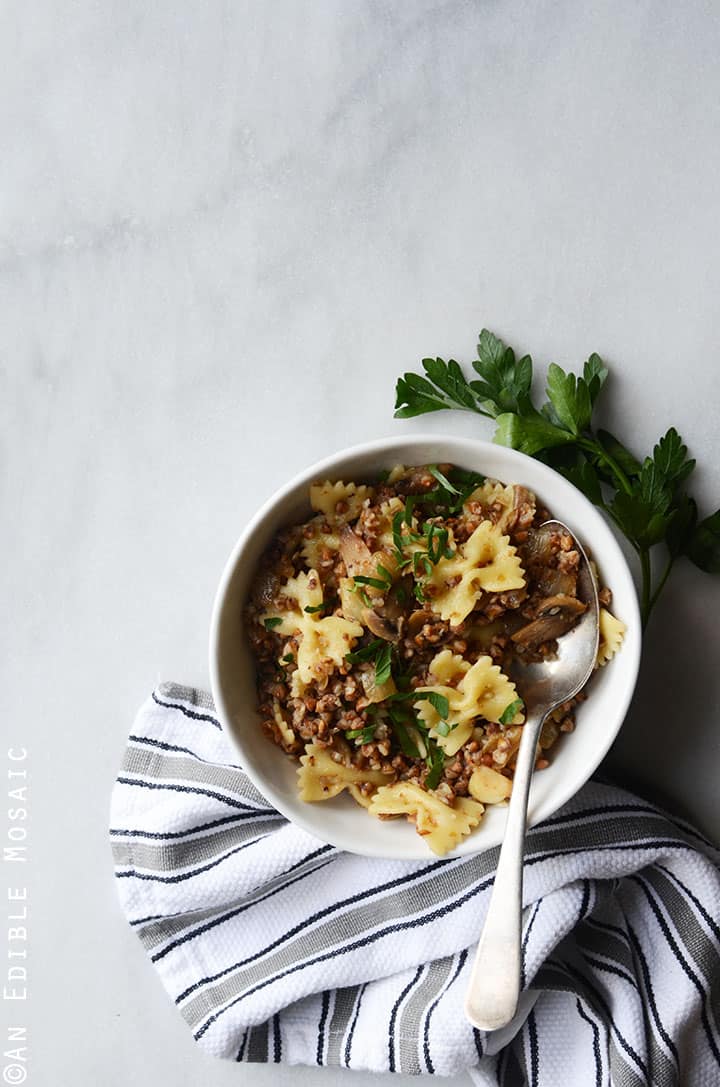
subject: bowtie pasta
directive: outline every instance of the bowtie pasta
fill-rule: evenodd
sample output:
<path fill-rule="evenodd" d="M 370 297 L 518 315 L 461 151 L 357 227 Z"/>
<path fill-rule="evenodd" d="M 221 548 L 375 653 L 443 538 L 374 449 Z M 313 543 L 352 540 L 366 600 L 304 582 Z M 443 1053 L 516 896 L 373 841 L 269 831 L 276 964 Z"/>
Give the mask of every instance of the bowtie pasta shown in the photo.
<path fill-rule="evenodd" d="M 577 596 L 578 554 L 572 536 L 540 526 L 551 516 L 525 487 L 488 479 L 450 465 L 398 466 L 376 483 L 320 480 L 310 487 L 311 517 L 277 534 L 258 566 L 246 610 L 246 624 L 257 667 L 260 717 L 265 735 L 298 763 L 298 786 L 302 800 L 321 803 L 344 794 L 379 819 L 406 817 L 437 855 L 450 851 L 481 822 L 486 805 L 507 801 L 525 716 L 522 700 L 507 672 L 513 656 L 533 661 L 553 656 L 560 638 L 586 609 Z M 536 767 L 544 768 L 561 733 L 574 730 L 574 709 L 586 697 L 584 691 L 549 716 L 540 738 Z M 626 626 L 610 612 L 611 591 L 602 587 L 598 666 L 605 665 L 621 647 Z"/>

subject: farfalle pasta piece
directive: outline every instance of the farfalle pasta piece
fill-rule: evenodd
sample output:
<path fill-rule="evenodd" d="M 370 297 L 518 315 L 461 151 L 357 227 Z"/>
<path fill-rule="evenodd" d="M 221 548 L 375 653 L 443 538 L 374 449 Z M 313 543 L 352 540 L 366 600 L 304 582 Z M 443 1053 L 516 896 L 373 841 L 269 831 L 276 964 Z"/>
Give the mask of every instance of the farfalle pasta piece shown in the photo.
<path fill-rule="evenodd" d="M 625 623 L 613 615 L 605 608 L 601 608 L 599 615 L 599 628 L 600 638 L 597 659 L 597 665 L 602 667 L 616 654 L 622 643 L 627 627 Z"/>
<path fill-rule="evenodd" d="M 325 481 L 310 485 L 310 500 L 312 508 L 324 514 L 330 523 L 348 522 L 356 519 L 359 514 L 365 500 L 373 495 L 373 487 L 351 483 Z M 344 507 L 341 512 L 337 511 L 337 506 L 341 501 Z"/>
<path fill-rule="evenodd" d="M 507 537 L 490 521 L 483 521 L 464 544 L 458 546 L 452 558 L 442 558 L 433 568 L 427 581 L 433 589 L 429 599 L 430 608 L 453 626 L 458 626 L 473 609 L 482 592 L 502 592 L 525 587 L 525 577 L 519 556 Z"/>
<path fill-rule="evenodd" d="M 468 672 L 472 666 L 461 655 L 455 654 L 449 649 L 445 649 L 438 652 L 431 662 L 428 670 L 431 677 L 440 684 L 449 684 Z"/>
<path fill-rule="evenodd" d="M 341 665 L 354 643 L 364 632 L 360 623 L 338 616 L 319 617 L 323 601 L 323 592 L 319 576 L 314 569 L 306 573 L 302 572 L 284 584 L 281 593 L 290 606 L 286 610 L 265 612 L 260 617 L 262 622 L 270 621 L 272 628 L 280 634 L 298 639 L 297 666 L 292 674 L 291 691 L 295 698 L 314 680 L 324 684 L 333 665 Z"/>
<path fill-rule="evenodd" d="M 290 748 L 295 744 L 296 738 L 294 730 L 289 726 L 282 713 L 278 699 L 273 699 L 273 716 L 281 737 L 284 746 Z"/>
<path fill-rule="evenodd" d="M 371 802 L 361 791 L 360 786 L 369 784 L 375 788 L 386 786 L 391 777 L 380 771 L 362 770 L 334 761 L 328 749 L 314 744 L 307 744 L 305 752 L 300 758 L 300 766 L 297 771 L 299 794 L 301 800 L 312 803 L 331 799 L 347 789 L 356 801 L 366 807 Z"/>
<path fill-rule="evenodd" d="M 499 722 L 507 707 L 517 700 L 517 692 L 514 684 L 488 656 L 480 656 L 472 666 L 446 649 L 437 654 L 429 667 L 430 677 L 439 681 L 436 685 L 430 685 L 417 689 L 420 699 L 423 692 L 433 692 L 448 699 L 449 710 L 447 721 L 452 730 L 444 737 L 436 729 L 442 720 L 436 708 L 428 700 L 416 701 L 415 708 L 419 717 L 448 756 L 454 755 L 471 737 L 475 719 L 481 717 L 488 721 Z M 514 719 L 523 720 L 519 712 Z"/>
<path fill-rule="evenodd" d="M 340 542 L 337 533 L 324 531 L 322 526 L 325 522 L 325 518 L 321 516 L 308 521 L 307 528 L 313 532 L 305 534 L 301 548 L 301 553 L 308 567 L 316 569 L 320 566 L 327 555 L 332 555 L 338 551 Z"/>
<path fill-rule="evenodd" d="M 465 501 L 464 506 L 467 507 L 469 503 L 480 503 L 487 510 L 494 506 L 499 507 L 501 511 L 495 522 L 499 529 L 504 532 L 513 511 L 515 496 L 515 487 L 511 484 L 506 485 L 493 479 L 489 479 L 471 493 Z"/>
<path fill-rule="evenodd" d="M 415 783 L 404 781 L 378 788 L 369 805 L 370 813 L 380 817 L 399 816 L 403 815 L 415 823 L 417 832 L 425 838 L 431 850 L 441 856 L 450 851 L 480 823 L 484 810 L 483 804 L 468 798 L 456 798 L 453 808 L 448 806 L 433 793 L 423 789 Z"/>

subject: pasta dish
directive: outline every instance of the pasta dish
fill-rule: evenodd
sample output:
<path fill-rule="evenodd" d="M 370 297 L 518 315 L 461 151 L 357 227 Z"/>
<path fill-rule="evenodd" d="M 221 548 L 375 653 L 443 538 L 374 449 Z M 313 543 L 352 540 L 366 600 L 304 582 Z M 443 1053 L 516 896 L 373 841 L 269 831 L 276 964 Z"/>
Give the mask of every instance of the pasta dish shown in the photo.
<path fill-rule="evenodd" d="M 378 818 L 409 818 L 436 854 L 445 854 L 480 823 L 486 805 L 507 801 L 524 721 L 524 705 L 507 671 L 513 657 L 532 661 L 554 655 L 559 639 L 586 609 L 577 596 L 578 551 L 571 535 L 541 526 L 551 515 L 524 486 L 491 480 L 448 464 L 395 468 L 373 484 L 324 481 L 310 486 L 311 518 L 277 533 L 255 572 L 245 620 L 256 664 L 260 715 L 265 736 L 298 762 L 299 795 L 307 802 L 328 801 L 344 792 Z M 574 730 L 576 705 L 586 697 L 584 691 L 552 713 L 543 726 L 535 767 L 546 768 L 560 735 Z M 599 667 L 619 649 L 626 626 L 610 612 L 611 592 L 601 589 Z"/>

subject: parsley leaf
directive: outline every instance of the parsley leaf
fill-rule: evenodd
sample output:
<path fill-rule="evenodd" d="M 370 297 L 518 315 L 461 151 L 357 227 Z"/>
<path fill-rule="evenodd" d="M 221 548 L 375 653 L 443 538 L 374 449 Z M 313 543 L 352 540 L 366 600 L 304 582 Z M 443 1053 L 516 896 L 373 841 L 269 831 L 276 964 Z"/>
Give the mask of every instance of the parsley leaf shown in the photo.
<path fill-rule="evenodd" d="M 382 579 L 370 576 L 360 575 L 355 575 L 353 579 L 356 584 L 366 585 L 385 591 L 389 586 L 388 581 L 384 578 Z"/>
<path fill-rule="evenodd" d="M 508 413 L 500 414 L 497 418 L 497 428 L 494 440 L 499 444 L 503 444 L 532 456 L 543 450 L 568 443 L 573 442 L 573 434 L 558 426 L 534 408 L 526 406 L 522 414 Z"/>
<path fill-rule="evenodd" d="M 604 503 L 601 488 L 601 482 L 595 467 L 589 461 L 582 461 L 578 464 L 567 468 L 558 469 L 572 483 L 595 505 L 603 507 Z"/>
<path fill-rule="evenodd" d="M 656 472 L 664 481 L 666 486 L 676 486 L 685 480 L 694 469 L 696 461 L 687 457 L 687 449 L 675 428 L 671 427 L 655 446 L 652 459 Z"/>
<path fill-rule="evenodd" d="M 429 379 L 453 401 L 457 404 L 470 410 L 476 410 L 476 400 L 460 367 L 456 361 L 451 359 L 446 363 L 440 358 L 426 358 L 421 362 Z"/>
<path fill-rule="evenodd" d="M 375 683 L 379 688 L 391 678 L 392 652 L 392 643 L 386 642 L 378 652 L 375 658 Z"/>
<path fill-rule="evenodd" d="M 348 730 L 344 734 L 347 739 L 358 739 L 362 745 L 371 742 L 374 737 L 376 726 L 374 723 L 363 728 Z"/>
<path fill-rule="evenodd" d="M 282 621 L 282 617 L 269 617 L 263 620 L 264 625 L 267 630 L 271 630 L 281 625 Z"/>
<path fill-rule="evenodd" d="M 393 731 L 403 754 L 410 758 L 422 758 L 421 754 L 408 729 L 408 725 L 412 724 L 414 720 L 412 713 L 405 706 L 397 705 L 389 705 L 389 715 Z"/>
<path fill-rule="evenodd" d="M 426 759 L 429 770 L 425 778 L 424 785 L 429 789 L 433 789 L 437 787 L 444 769 L 445 755 L 443 749 L 432 739 L 428 737 L 426 744 L 428 753 Z"/>
<path fill-rule="evenodd" d="M 392 644 L 380 638 L 376 638 L 363 648 L 345 655 L 345 660 L 350 663 L 373 662 L 375 669 L 375 686 L 381 686 L 391 678 L 392 658 Z"/>
<path fill-rule="evenodd" d="M 423 368 L 428 376 L 407 373 L 397 381 L 395 418 L 409 418 L 438 410 L 453 409 L 486 412 L 481 410 L 474 394 L 457 363 L 453 359 L 446 363 L 440 358 L 422 360 Z"/>
<path fill-rule="evenodd" d="M 697 523 L 697 507 L 695 501 L 687 495 L 683 495 L 678 501 L 675 508 L 674 516 L 667 530 L 666 542 L 671 556 L 675 558 L 682 554 L 687 552 L 692 545 Z"/>
<path fill-rule="evenodd" d="M 325 603 L 320 604 L 315 606 L 308 605 L 303 608 L 304 612 L 309 613 L 316 613 L 321 612 L 325 607 Z"/>
<path fill-rule="evenodd" d="M 703 571 L 716 574 L 720 572 L 720 510 L 717 511 L 699 523 L 694 529 L 687 548 L 687 553 L 692 562 Z"/>
<path fill-rule="evenodd" d="M 366 646 L 360 649 L 349 653 L 345 655 L 345 660 L 351 663 L 357 663 L 370 660 L 374 660 L 380 648 L 387 644 L 381 638 L 376 638 Z"/>
<path fill-rule="evenodd" d="M 592 404 L 589 387 L 583 377 L 576 378 L 574 374 L 565 372 L 557 364 L 551 363 L 548 369 L 547 384 L 547 392 L 550 403 L 547 412 L 549 418 L 577 437 L 589 426 L 592 410 Z"/>
<path fill-rule="evenodd" d="M 593 406 L 608 376 L 609 372 L 600 356 L 593 352 L 584 364 L 583 371 L 583 378 L 588 388 L 591 402 Z"/>
<path fill-rule="evenodd" d="M 499 719 L 499 723 L 504 726 L 510 725 L 518 713 L 525 710 L 523 699 L 517 698 L 506 707 Z"/>
<path fill-rule="evenodd" d="M 525 356 L 516 362 L 514 351 L 485 328 L 480 334 L 477 350 L 478 359 L 473 361 L 473 367 L 483 380 L 470 382 L 472 390 L 479 396 L 485 414 L 496 417 L 504 412 L 519 410 L 521 401 L 529 395 L 532 379 L 532 361 L 530 356 Z"/>
<path fill-rule="evenodd" d="M 606 466 L 608 457 L 630 478 L 639 476 L 641 469 L 641 464 L 625 446 L 607 430 L 599 429 L 596 433 L 596 437 L 601 449 L 594 460 L 597 469 L 610 484 L 614 483 L 614 477 L 611 469 Z"/>
<path fill-rule="evenodd" d="M 426 701 L 430 703 L 439 715 L 441 719 L 446 720 L 449 714 L 449 702 L 447 697 L 435 691 L 424 690 L 420 688 L 413 692 L 418 701 Z"/>
<path fill-rule="evenodd" d="M 435 465 L 429 465 L 428 468 L 429 473 L 440 483 L 443 488 L 451 494 L 456 495 L 460 495 L 460 492 Z"/>

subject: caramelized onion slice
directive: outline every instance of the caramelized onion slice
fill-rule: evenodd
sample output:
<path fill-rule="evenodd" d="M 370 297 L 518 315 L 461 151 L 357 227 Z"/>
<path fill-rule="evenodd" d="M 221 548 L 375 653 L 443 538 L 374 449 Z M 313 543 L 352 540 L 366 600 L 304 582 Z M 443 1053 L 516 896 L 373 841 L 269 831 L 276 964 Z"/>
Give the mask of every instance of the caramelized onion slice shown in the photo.
<path fill-rule="evenodd" d="M 586 605 L 576 598 L 568 595 L 560 594 L 544 599 L 539 606 L 536 619 L 521 628 L 512 635 L 512 639 L 515 644 L 526 649 L 536 650 L 543 643 L 554 640 L 566 633 L 573 625 L 577 619 L 586 609 Z"/>
<path fill-rule="evenodd" d="M 346 567 L 347 573 L 349 577 L 365 573 L 372 564 L 372 555 L 366 544 L 353 530 L 349 525 L 345 524 L 339 531 L 339 550 Z"/>

